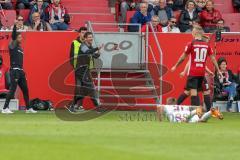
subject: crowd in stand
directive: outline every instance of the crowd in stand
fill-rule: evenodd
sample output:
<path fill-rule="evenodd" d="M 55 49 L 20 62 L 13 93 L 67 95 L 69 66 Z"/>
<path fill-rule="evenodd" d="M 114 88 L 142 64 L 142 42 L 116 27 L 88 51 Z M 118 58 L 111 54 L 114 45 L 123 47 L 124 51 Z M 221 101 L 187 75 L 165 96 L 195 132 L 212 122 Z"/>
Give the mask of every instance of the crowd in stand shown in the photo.
<path fill-rule="evenodd" d="M 158 16 L 158 20 L 159 24 L 157 31 L 168 32 L 191 32 L 194 25 L 201 25 L 207 33 L 212 33 L 219 29 L 225 32 L 230 32 L 230 28 L 224 25 L 224 21 L 221 14 L 218 10 L 214 8 L 214 1 L 210 0 L 122 0 L 120 7 L 121 17 L 120 21 L 125 23 L 127 19 L 127 11 L 132 10 L 137 10 L 133 16 L 130 20 L 130 23 L 137 23 L 142 25 L 142 30 L 146 30 L 145 29 L 144 25 L 151 21 L 153 22 L 152 18 L 154 16 Z M 129 27 L 129 31 L 138 31 L 138 27 L 134 26 Z M 175 10 L 180 12 L 180 16 L 176 17 L 174 14 Z M 160 27 L 161 25 L 162 29 L 159 29 Z M 155 20 L 157 18 L 153 18 Z"/>
<path fill-rule="evenodd" d="M 223 98 L 227 100 L 227 111 L 232 111 L 232 104 L 235 99 L 240 99 L 240 67 L 238 70 L 238 74 L 234 74 L 232 70 L 228 68 L 228 64 L 227 60 L 223 57 L 220 57 L 218 60 L 218 64 L 220 71 L 221 72 L 223 76 L 222 77 L 216 74 L 215 73 L 214 80 L 214 87 L 215 97 L 216 99 L 220 98 L 221 99 Z"/>
<path fill-rule="evenodd" d="M 68 25 L 70 21 L 70 17 L 66 8 L 61 4 L 61 0 L 17 0 L 16 6 L 15 7 L 18 11 L 22 9 L 28 9 L 30 10 L 28 18 L 24 22 L 24 20 L 23 16 L 19 14 L 16 19 L 17 27 L 18 30 L 26 30 L 43 31 L 62 30 L 66 30 L 68 29 Z M 13 5 L 10 0 L 0 0 L 0 3 L 3 9 L 14 9 Z M 8 27 L 9 26 L 5 26 L 1 25 L 0 24 L 1 30 L 4 30 L 12 28 L 14 26 Z"/>
<path fill-rule="evenodd" d="M 233 5 L 238 11 L 239 13 L 240 11 L 240 0 L 231 0 L 233 1 Z"/>
<path fill-rule="evenodd" d="M 214 2 L 211 0 L 140 0 L 136 1 L 130 0 L 122 0 L 120 7 L 121 17 L 120 21 L 124 23 L 127 22 L 127 11 L 132 10 L 136 11 L 130 20 L 130 23 L 136 24 L 141 24 L 141 31 L 146 32 L 148 23 L 151 22 L 152 26 L 148 28 L 150 33 L 154 29 L 155 32 L 170 32 L 174 33 L 187 32 L 191 32 L 195 24 L 196 25 L 201 25 L 205 32 L 209 33 L 213 33 L 217 30 L 221 30 L 223 32 L 229 32 L 230 30 L 228 26 L 227 28 L 220 12 L 214 8 Z M 214 79 L 214 100 L 222 99 L 227 101 L 227 111 L 233 111 L 232 107 L 233 101 L 240 98 L 240 67 L 238 71 L 238 74 L 234 74 L 227 66 L 227 60 L 223 57 L 218 58 L 218 65 L 223 76 L 219 77 L 217 73 L 215 74 Z M 136 32 L 139 31 L 139 26 L 130 25 L 128 31 Z M 235 7 L 240 7 L 240 3 L 237 4 L 237 0 L 233 3 Z M 179 18 L 173 13 L 176 11 L 180 12 Z"/>

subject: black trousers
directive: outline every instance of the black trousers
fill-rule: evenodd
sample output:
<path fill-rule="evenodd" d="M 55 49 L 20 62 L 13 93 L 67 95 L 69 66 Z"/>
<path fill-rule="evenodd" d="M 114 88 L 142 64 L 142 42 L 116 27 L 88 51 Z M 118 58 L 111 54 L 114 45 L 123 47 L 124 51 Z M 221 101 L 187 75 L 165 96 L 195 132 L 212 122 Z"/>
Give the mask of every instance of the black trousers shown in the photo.
<path fill-rule="evenodd" d="M 95 88 L 90 71 L 88 68 L 89 67 L 79 67 L 75 72 L 75 92 L 73 101 L 73 105 L 76 105 L 78 102 L 78 105 L 82 106 L 82 103 L 85 96 L 90 96 L 90 97 L 93 102 L 95 106 L 99 106 L 97 93 L 95 89 Z"/>
<path fill-rule="evenodd" d="M 4 109 L 8 108 L 9 106 L 9 104 L 10 100 L 14 98 L 14 95 L 17 87 L 19 84 L 19 86 L 23 93 L 25 104 L 27 109 L 31 108 L 30 107 L 29 102 L 29 93 L 28 89 L 27 82 L 24 71 L 23 70 L 11 69 L 10 72 L 10 77 L 11 81 L 10 90 L 8 94 L 7 95 L 6 100 L 4 105 Z"/>

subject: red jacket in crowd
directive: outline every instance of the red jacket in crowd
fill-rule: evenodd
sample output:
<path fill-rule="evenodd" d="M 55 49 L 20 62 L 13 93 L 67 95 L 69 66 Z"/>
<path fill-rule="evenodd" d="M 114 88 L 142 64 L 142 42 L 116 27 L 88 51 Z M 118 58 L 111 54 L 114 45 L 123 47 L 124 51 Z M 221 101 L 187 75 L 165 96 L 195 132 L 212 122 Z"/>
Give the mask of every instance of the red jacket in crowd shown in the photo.
<path fill-rule="evenodd" d="M 162 32 L 162 28 L 160 24 L 158 25 L 155 27 L 154 26 L 154 31 L 157 32 Z M 147 26 L 145 25 L 143 25 L 141 30 L 142 32 L 146 32 L 147 28 Z M 152 29 L 149 25 L 149 32 L 152 32 Z"/>
<path fill-rule="evenodd" d="M 214 11 L 210 12 L 206 10 L 203 10 L 200 15 L 201 23 L 202 26 L 205 27 L 215 27 L 217 23 L 221 18 L 222 20 L 222 16 L 221 14 L 218 10 L 214 9 L 212 10 Z"/>

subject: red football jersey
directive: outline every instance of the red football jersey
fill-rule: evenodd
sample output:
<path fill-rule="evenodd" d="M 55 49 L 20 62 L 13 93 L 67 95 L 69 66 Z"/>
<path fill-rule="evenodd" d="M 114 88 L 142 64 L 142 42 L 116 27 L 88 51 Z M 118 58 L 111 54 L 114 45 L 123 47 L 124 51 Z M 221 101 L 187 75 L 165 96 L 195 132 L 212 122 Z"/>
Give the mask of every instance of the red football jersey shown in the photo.
<path fill-rule="evenodd" d="M 190 43 L 186 46 L 185 51 L 186 54 L 190 54 L 190 66 L 188 71 L 188 75 L 191 76 L 205 76 L 205 67 L 207 59 L 207 57 L 213 54 L 213 51 L 209 44 L 206 42 L 198 40 L 196 40 Z"/>

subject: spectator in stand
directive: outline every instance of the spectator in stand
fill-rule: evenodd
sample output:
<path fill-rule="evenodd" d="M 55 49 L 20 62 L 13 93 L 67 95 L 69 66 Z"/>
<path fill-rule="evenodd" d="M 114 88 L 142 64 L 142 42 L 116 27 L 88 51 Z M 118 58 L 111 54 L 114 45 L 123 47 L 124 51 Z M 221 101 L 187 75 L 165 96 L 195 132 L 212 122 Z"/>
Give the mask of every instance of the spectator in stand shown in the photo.
<path fill-rule="evenodd" d="M 214 9 L 214 2 L 210 0 L 208 0 L 206 3 L 206 9 L 203 10 L 200 15 L 201 22 L 202 28 L 203 26 L 204 30 L 206 33 L 210 33 L 214 32 L 217 28 L 217 23 L 221 18 L 222 20 L 222 16 L 221 14 L 218 10 Z"/>
<path fill-rule="evenodd" d="M 148 7 L 148 11 L 151 15 L 152 16 L 155 14 L 153 9 L 157 4 L 158 6 L 158 1 L 160 0 L 142 0 L 141 3 L 146 3 Z M 136 8 L 136 10 L 140 10 L 140 3 L 137 3 Z"/>
<path fill-rule="evenodd" d="M 173 10 L 174 6 L 173 8 L 174 0 L 167 0 L 166 3 L 167 6 Z"/>
<path fill-rule="evenodd" d="M 60 0 L 53 0 L 53 3 L 48 6 L 46 10 L 47 14 L 46 15 L 46 21 L 49 22 L 53 30 L 67 30 L 68 28 L 68 24 L 70 20 L 68 13 L 66 9 L 60 2 Z"/>
<path fill-rule="evenodd" d="M 230 32 L 230 28 L 226 26 L 225 25 L 225 21 L 222 19 L 220 19 L 217 24 L 217 29 L 221 31 L 222 32 Z"/>
<path fill-rule="evenodd" d="M 131 19 L 131 23 L 139 24 L 144 25 L 148 22 L 152 21 L 151 20 L 151 15 L 147 10 L 148 8 L 147 3 L 141 3 L 140 5 L 140 9 L 141 10 L 137 11 L 136 12 L 132 18 Z M 138 26 L 130 26 L 129 29 L 130 32 L 134 32 L 138 31 Z"/>
<path fill-rule="evenodd" d="M 36 2 L 38 3 L 34 4 L 30 12 L 29 17 L 29 22 L 32 23 L 32 14 L 36 12 L 39 12 L 40 14 L 40 18 L 42 19 L 46 19 L 46 8 L 48 7 L 48 3 L 47 3 L 42 0 L 37 0 Z"/>
<path fill-rule="evenodd" d="M 120 11 L 121 15 L 120 22 L 122 23 L 126 23 L 126 17 L 127 11 L 134 9 L 135 9 L 136 5 L 135 1 L 133 0 L 120 0 Z"/>
<path fill-rule="evenodd" d="M 185 5 L 187 0 L 167 0 L 167 5 L 171 8 L 173 8 L 171 9 L 175 11 L 180 10 L 184 10 Z"/>
<path fill-rule="evenodd" d="M 179 27 L 181 32 L 191 32 L 194 24 L 198 23 L 200 21 L 198 13 L 197 9 L 196 11 L 196 6 L 194 1 L 192 0 L 188 0 L 186 4 L 186 9 L 181 12 L 179 23 Z"/>
<path fill-rule="evenodd" d="M 223 91 L 228 93 L 228 98 L 227 109 L 228 111 L 232 111 L 232 102 L 234 101 L 234 97 L 235 97 L 237 93 L 236 90 L 236 85 L 235 80 L 236 82 L 236 77 L 231 70 L 227 68 L 227 62 L 225 58 L 221 57 L 218 60 L 218 65 L 221 72 L 223 76 L 224 77 L 220 77 L 216 74 L 214 79 L 215 83 L 220 85 L 222 90 Z"/>
<path fill-rule="evenodd" d="M 159 1 L 160 0 L 144 0 L 141 2 L 145 2 L 146 3 L 147 2 L 154 7 L 157 5 L 158 5 Z"/>
<path fill-rule="evenodd" d="M 152 25 L 154 30 L 154 32 L 162 32 L 162 26 L 160 25 L 160 21 L 158 16 L 154 15 L 151 20 Z M 145 26 L 142 26 L 142 32 L 146 32 L 147 28 L 147 25 L 143 25 Z M 148 30 L 149 28 L 149 32 L 153 32 L 151 27 L 149 26 Z"/>
<path fill-rule="evenodd" d="M 51 3 L 51 0 L 44 0 L 44 3 L 49 4 Z"/>
<path fill-rule="evenodd" d="M 17 0 L 17 8 L 20 9 L 31 9 L 32 7 L 36 2 L 35 0 Z"/>
<path fill-rule="evenodd" d="M 200 12 L 205 8 L 206 4 L 206 0 L 195 0 L 195 4 L 196 2 L 198 12 Z"/>
<path fill-rule="evenodd" d="M 233 0 L 233 5 L 239 12 L 240 10 L 240 0 Z"/>
<path fill-rule="evenodd" d="M 169 21 L 167 26 L 163 27 L 162 26 L 162 31 L 165 33 L 180 33 L 180 30 L 177 25 L 177 21 L 176 18 L 171 18 L 170 21 Z"/>
<path fill-rule="evenodd" d="M 140 3 L 148 3 L 148 12 L 150 12 L 152 16 L 153 14 L 154 16 L 153 8 L 158 2 L 158 0 L 120 0 L 120 11 L 121 13 L 120 22 L 125 23 L 126 23 L 126 17 L 127 11 L 132 10 L 140 10 Z"/>
<path fill-rule="evenodd" d="M 40 18 L 40 13 L 38 12 L 34 12 L 32 15 L 32 23 L 30 23 L 30 30 L 37 31 L 52 31 L 52 29 L 49 23 L 46 22 Z"/>
<path fill-rule="evenodd" d="M 11 1 L 12 0 L 0 0 L 0 4 L 1 4 L 3 9 L 9 10 L 13 9 L 13 5 Z"/>
<path fill-rule="evenodd" d="M 28 30 L 28 26 L 24 25 L 24 20 L 23 16 L 19 15 L 18 15 L 16 19 L 16 29 L 19 31 L 24 31 Z M 14 26 L 11 26 L 11 28 L 12 30 Z"/>
<path fill-rule="evenodd" d="M 173 14 L 173 10 L 170 8 L 166 6 L 166 4 L 165 0 L 159 0 L 159 5 L 158 5 L 154 7 L 155 15 L 157 15 L 159 17 L 161 25 L 163 26 L 167 26 L 169 20 L 174 17 Z"/>

